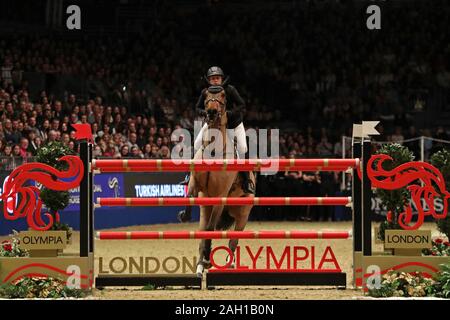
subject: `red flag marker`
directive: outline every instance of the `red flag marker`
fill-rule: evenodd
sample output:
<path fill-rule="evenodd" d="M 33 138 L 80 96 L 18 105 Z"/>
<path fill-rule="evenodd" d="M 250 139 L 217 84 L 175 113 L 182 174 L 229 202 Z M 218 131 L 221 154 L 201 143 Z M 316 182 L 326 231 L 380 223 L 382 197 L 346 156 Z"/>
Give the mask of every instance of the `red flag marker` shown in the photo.
<path fill-rule="evenodd" d="M 77 140 L 81 140 L 85 139 L 92 143 L 93 143 L 92 133 L 90 124 L 71 124 L 72 126 L 75 130 L 75 139 Z"/>

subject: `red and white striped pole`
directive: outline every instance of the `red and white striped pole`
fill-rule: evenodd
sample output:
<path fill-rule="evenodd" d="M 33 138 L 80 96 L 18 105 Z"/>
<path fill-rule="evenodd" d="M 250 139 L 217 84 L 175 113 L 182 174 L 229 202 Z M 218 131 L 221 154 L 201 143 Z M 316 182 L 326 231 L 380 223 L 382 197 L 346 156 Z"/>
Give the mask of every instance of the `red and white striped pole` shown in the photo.
<path fill-rule="evenodd" d="M 351 232 L 347 231 L 101 231 L 97 233 L 97 239 L 102 240 L 148 240 L 169 239 L 173 240 L 192 239 L 347 239 L 351 238 Z"/>
<path fill-rule="evenodd" d="M 359 166 L 359 159 L 240 159 L 197 159 L 185 160 L 159 159 L 153 160 L 131 159 L 124 159 L 120 160 L 92 160 L 92 170 L 98 170 L 102 172 L 180 172 L 193 171 L 197 172 L 202 171 L 344 171 Z"/>
<path fill-rule="evenodd" d="M 205 198 L 193 197 L 187 198 L 165 197 L 160 197 L 156 198 L 97 198 L 97 207 L 106 206 L 194 206 L 198 205 L 203 206 L 213 206 L 217 205 L 236 206 L 250 205 L 257 206 L 261 206 L 265 205 L 270 206 L 288 206 L 292 205 L 305 206 L 309 205 L 326 206 L 350 206 L 352 201 L 351 197 L 217 197 Z"/>

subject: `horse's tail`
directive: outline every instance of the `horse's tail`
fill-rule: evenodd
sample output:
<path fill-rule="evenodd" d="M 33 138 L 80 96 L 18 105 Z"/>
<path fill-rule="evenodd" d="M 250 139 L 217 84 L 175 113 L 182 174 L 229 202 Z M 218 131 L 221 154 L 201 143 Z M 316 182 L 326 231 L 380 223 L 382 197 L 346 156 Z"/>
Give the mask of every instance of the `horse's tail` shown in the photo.
<path fill-rule="evenodd" d="M 224 207 L 223 211 L 220 218 L 216 228 L 218 230 L 227 230 L 232 226 L 235 221 L 234 219 L 229 213 L 228 207 Z"/>

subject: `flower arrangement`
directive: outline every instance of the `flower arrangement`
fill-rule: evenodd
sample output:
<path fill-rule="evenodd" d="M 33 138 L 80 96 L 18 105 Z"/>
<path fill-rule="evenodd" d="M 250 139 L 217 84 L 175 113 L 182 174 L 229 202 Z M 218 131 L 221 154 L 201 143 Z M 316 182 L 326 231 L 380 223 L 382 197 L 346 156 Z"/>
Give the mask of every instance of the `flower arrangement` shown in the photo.
<path fill-rule="evenodd" d="M 442 264 L 440 267 L 442 268 L 435 278 L 435 283 L 431 286 L 427 290 L 430 296 L 431 296 L 450 299 L 450 264 Z"/>
<path fill-rule="evenodd" d="M 439 238 L 437 238 L 432 240 L 432 248 L 430 249 L 423 249 L 422 254 L 426 256 L 430 255 L 435 256 L 450 256 L 450 242 L 445 239 Z"/>
<path fill-rule="evenodd" d="M 7 284 L 0 286 L 0 296 L 10 298 L 66 298 L 71 297 L 80 298 L 86 296 L 85 291 L 78 289 L 71 289 L 67 287 L 64 281 L 49 277 L 25 277 L 18 280 L 11 284 Z"/>
<path fill-rule="evenodd" d="M 404 272 L 390 271 L 383 275 L 381 285 L 377 288 L 368 289 L 368 294 L 373 297 L 429 297 L 450 298 L 450 264 L 440 264 L 440 271 L 432 278 L 425 277 L 421 272 L 414 272 L 408 273 Z"/>
<path fill-rule="evenodd" d="M 408 273 L 402 272 L 390 271 L 383 275 L 381 285 L 379 288 L 369 289 L 369 295 L 375 297 L 423 297 L 427 296 L 427 288 L 433 285 L 435 281 L 432 279 L 423 277 L 422 273 Z"/>
<path fill-rule="evenodd" d="M 4 240 L 0 245 L 0 257 L 25 257 L 29 255 L 28 251 L 21 249 L 19 245 L 18 232 L 14 230 L 10 240 Z"/>

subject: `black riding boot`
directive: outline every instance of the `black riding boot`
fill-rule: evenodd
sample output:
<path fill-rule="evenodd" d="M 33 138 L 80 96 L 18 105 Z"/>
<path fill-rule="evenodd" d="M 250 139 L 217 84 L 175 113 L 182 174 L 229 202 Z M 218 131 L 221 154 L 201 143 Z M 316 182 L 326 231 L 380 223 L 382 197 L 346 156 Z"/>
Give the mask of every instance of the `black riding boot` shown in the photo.
<path fill-rule="evenodd" d="M 240 172 L 240 173 L 243 179 L 242 186 L 243 191 L 247 194 L 255 194 L 255 186 L 253 182 L 250 178 L 250 172 L 246 171 L 245 171 Z"/>
<path fill-rule="evenodd" d="M 186 206 L 185 209 L 178 212 L 177 217 L 178 221 L 183 223 L 186 222 L 190 222 L 192 217 L 192 207 L 188 206 Z"/>

